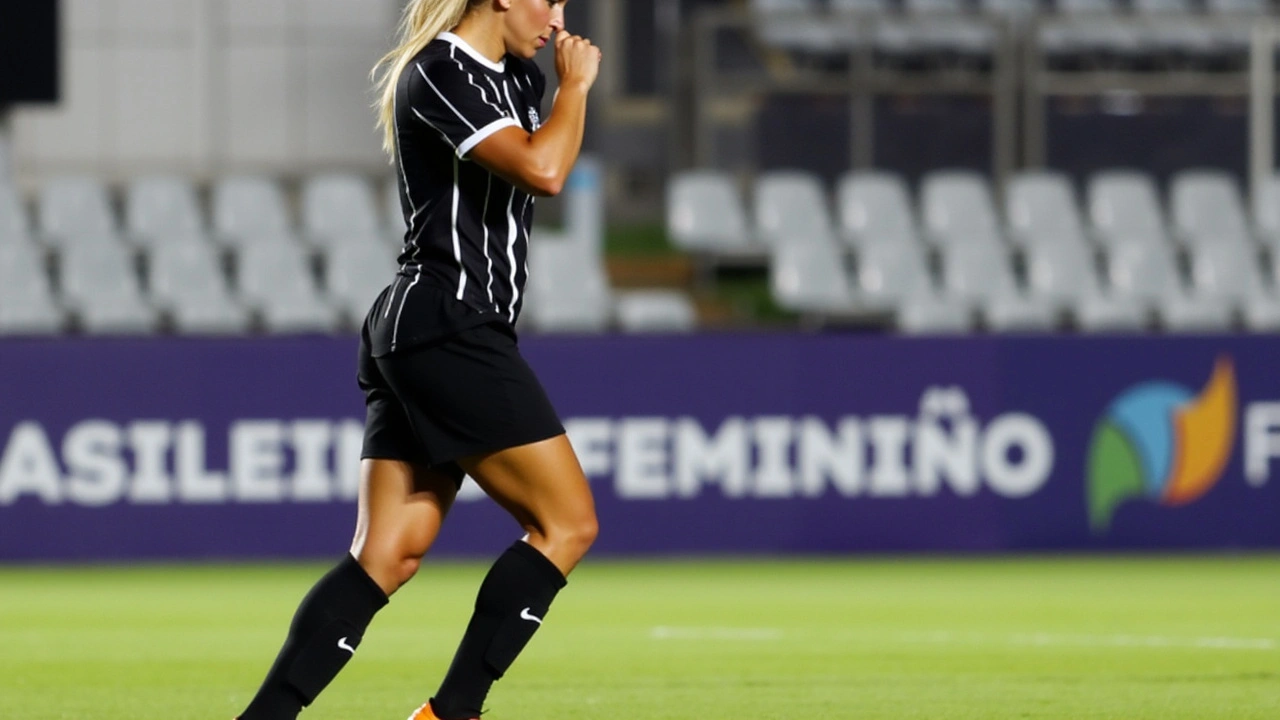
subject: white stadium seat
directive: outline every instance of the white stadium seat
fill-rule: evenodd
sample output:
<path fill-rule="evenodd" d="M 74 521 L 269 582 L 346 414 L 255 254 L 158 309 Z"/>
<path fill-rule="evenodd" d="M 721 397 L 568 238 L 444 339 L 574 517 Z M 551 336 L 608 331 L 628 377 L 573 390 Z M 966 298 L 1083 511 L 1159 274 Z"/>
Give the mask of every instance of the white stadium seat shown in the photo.
<path fill-rule="evenodd" d="M 742 198 L 733 179 L 726 173 L 708 170 L 678 172 L 670 178 L 666 193 L 666 221 L 667 235 L 676 247 L 686 252 L 716 255 L 730 255 L 749 254 L 763 256 L 764 248 L 756 243 L 749 230 Z"/>
<path fill-rule="evenodd" d="M 0 335 L 23 334 L 48 334 L 60 332 L 64 325 L 63 315 L 53 294 L 50 281 L 38 251 L 27 243 L 0 243 Z"/>
<path fill-rule="evenodd" d="M 236 248 L 247 242 L 256 242 L 263 238 L 277 239 L 290 236 L 292 229 L 283 192 L 278 183 L 270 178 L 254 175 L 233 175 L 219 179 L 214 185 L 212 193 L 212 216 L 214 233 L 219 242 Z"/>
<path fill-rule="evenodd" d="M 1193 246 L 1204 244 L 1233 243 L 1242 245 L 1252 244 L 1251 234 L 1238 187 L 1234 179 L 1225 171 L 1183 171 L 1173 177 L 1170 187 L 1170 209 L 1175 230 L 1186 244 Z"/>
<path fill-rule="evenodd" d="M 338 326 L 337 310 L 323 298 L 316 285 L 306 256 L 300 247 L 294 244 L 281 242 L 245 245 L 239 252 L 237 266 L 239 294 L 243 301 L 260 312 L 264 327 L 270 332 L 283 333 L 308 332 L 329 332 Z"/>
<path fill-rule="evenodd" d="M 205 242 L 194 240 L 156 244 L 149 252 L 149 283 L 150 295 L 155 303 L 168 311 L 178 332 L 192 334 L 217 334 L 246 332 L 250 327 L 251 318 L 246 309 L 234 300 L 213 247 Z"/>
<path fill-rule="evenodd" d="M 756 236 L 772 247 L 786 244 L 805 243 L 836 244 L 836 237 L 825 192 L 819 179 L 811 173 L 796 171 L 771 171 L 759 174 L 754 185 L 753 202 Z"/>
<path fill-rule="evenodd" d="M 1014 240 L 1025 246 L 1061 243 L 1083 245 L 1087 240 L 1077 200 L 1069 179 L 1065 174 L 1052 171 L 1023 171 L 1014 174 L 1006 186 L 1006 220 Z"/>
<path fill-rule="evenodd" d="M 1148 175 L 1134 171 L 1115 170 L 1096 173 L 1088 180 L 1088 213 L 1096 235 L 1104 245 L 1133 242 L 1163 244 L 1167 243 L 1166 225 L 1154 181 Z"/>
<path fill-rule="evenodd" d="M 61 250 L 59 263 L 62 295 L 65 305 L 75 310 L 81 326 L 87 333 L 150 333 L 158 328 L 158 313 L 144 298 L 130 254 L 122 247 L 106 243 L 69 245 Z"/>
<path fill-rule="evenodd" d="M 772 297 L 779 306 L 790 311 L 803 314 L 847 313 L 853 310 L 853 295 L 840 253 L 834 244 L 814 243 L 779 244 L 773 249 L 770 267 L 770 285 Z"/>
<path fill-rule="evenodd" d="M 960 170 L 940 170 L 927 173 L 921 182 L 920 201 L 925 229 L 931 240 L 941 246 L 959 243 L 975 243 L 996 244 L 1000 242 L 1001 231 L 990 188 L 985 178 L 976 172 Z"/>
<path fill-rule="evenodd" d="M 67 175 L 52 178 L 44 182 L 39 188 L 38 216 L 39 230 L 43 242 L 58 246 L 78 244 L 86 237 L 96 238 L 115 237 L 117 233 L 117 225 L 106 188 L 98 179 L 87 176 Z"/>
<path fill-rule="evenodd" d="M 666 333 L 691 332 L 697 328 L 697 313 L 693 303 L 685 293 L 676 290 L 653 289 L 615 292 L 615 312 L 619 330 L 630 333 Z"/>
<path fill-rule="evenodd" d="M 608 329 L 613 312 L 613 297 L 602 261 L 597 253 L 577 243 L 562 240 L 530 243 L 528 266 L 531 274 L 526 286 L 526 298 L 522 316 L 537 332 L 600 332 Z M 566 282 L 564 278 L 572 278 L 574 282 Z"/>
<path fill-rule="evenodd" d="M 326 173 L 310 177 L 303 182 L 301 199 L 303 228 L 309 243 L 322 247 L 362 240 L 376 235 L 381 228 L 372 186 L 364 176 L 345 173 Z"/>
<path fill-rule="evenodd" d="M 151 175 L 136 179 L 129 184 L 125 196 L 125 230 L 131 240 L 143 246 L 149 246 L 177 238 L 184 239 L 202 237 L 205 231 L 205 224 L 200 211 L 195 190 L 189 179 L 170 175 Z"/>
<path fill-rule="evenodd" d="M 890 173 L 871 171 L 855 171 L 845 174 L 839 181 L 836 194 L 840 228 L 846 241 L 853 244 L 884 243 L 917 243 L 919 235 L 907 186 L 900 176 Z"/>
<path fill-rule="evenodd" d="M 393 282 L 397 270 L 396 251 L 387 244 L 379 242 L 374 238 L 368 238 L 362 243 L 343 243 L 331 247 L 325 251 L 325 272 L 327 293 L 334 305 L 344 312 L 349 323 L 357 327 L 380 292 Z"/>

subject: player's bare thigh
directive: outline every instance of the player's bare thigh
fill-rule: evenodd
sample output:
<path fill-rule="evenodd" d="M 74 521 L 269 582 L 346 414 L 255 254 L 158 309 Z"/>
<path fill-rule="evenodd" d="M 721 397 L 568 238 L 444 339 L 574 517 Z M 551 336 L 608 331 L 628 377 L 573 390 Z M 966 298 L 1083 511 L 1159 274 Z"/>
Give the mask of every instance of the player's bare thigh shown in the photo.
<path fill-rule="evenodd" d="M 595 539 L 598 529 L 593 496 L 580 464 L 566 436 L 562 434 L 553 438 L 484 455 L 460 459 L 459 463 L 486 493 L 512 514 L 528 533 L 528 542 L 542 552 L 566 575 L 576 566 Z"/>

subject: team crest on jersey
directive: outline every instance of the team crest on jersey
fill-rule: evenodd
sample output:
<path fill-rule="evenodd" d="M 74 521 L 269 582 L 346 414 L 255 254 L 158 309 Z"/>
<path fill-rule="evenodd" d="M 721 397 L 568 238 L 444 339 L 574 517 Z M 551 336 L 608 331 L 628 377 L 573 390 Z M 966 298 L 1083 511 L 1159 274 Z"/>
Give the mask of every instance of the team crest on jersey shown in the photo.
<path fill-rule="evenodd" d="M 536 108 L 528 108 L 528 115 L 531 125 L 532 131 L 537 131 L 540 127 L 540 116 Z"/>

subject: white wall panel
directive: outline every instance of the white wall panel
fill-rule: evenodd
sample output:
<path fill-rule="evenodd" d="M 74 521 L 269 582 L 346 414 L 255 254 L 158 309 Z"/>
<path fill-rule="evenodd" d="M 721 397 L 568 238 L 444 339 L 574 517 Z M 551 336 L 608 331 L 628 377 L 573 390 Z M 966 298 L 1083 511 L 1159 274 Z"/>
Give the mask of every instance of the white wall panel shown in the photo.
<path fill-rule="evenodd" d="M 343 47 L 307 47 L 305 58 L 305 98 L 303 124 L 307 144 L 304 151 L 307 156 L 321 162 L 345 163 L 368 163 L 379 159 L 378 140 L 374 128 L 375 114 L 371 107 L 373 96 L 368 73 L 378 56 L 377 50 Z"/>
<path fill-rule="evenodd" d="M 65 52 L 62 73 L 63 102 L 55 106 L 37 106 L 18 110 L 14 115 L 15 155 L 16 170 L 43 164 L 53 165 L 53 170 L 79 164 L 84 170 L 98 170 L 105 154 L 112 121 L 109 115 L 112 94 L 115 90 L 114 52 L 96 47 L 81 48 L 69 47 Z"/>
<path fill-rule="evenodd" d="M 285 164 L 292 158 L 301 157 L 302 145 L 301 133 L 290 130 L 290 108 L 301 106 L 302 88 L 289 82 L 291 71 L 290 48 L 281 43 L 274 46 L 229 47 L 221 67 L 226 95 L 218 105 L 215 115 L 223 131 L 218 139 L 221 164 L 234 167 L 238 165 L 251 166 Z"/>
<path fill-rule="evenodd" d="M 111 98 L 113 104 L 115 161 L 119 167 L 163 165 L 170 162 L 184 169 L 192 168 L 200 156 L 208 126 L 207 120 L 201 113 L 204 79 L 194 75 L 195 63 L 190 50 L 185 48 L 140 48 L 124 47 L 117 50 L 116 88 Z"/>

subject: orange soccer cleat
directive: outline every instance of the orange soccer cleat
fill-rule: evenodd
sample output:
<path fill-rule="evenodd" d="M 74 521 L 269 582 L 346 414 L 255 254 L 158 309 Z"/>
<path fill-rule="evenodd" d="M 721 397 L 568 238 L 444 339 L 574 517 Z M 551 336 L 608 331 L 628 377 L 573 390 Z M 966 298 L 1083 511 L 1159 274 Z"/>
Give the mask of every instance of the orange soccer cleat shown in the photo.
<path fill-rule="evenodd" d="M 426 702 L 421 706 L 410 716 L 408 720 L 439 720 L 431 707 L 430 702 Z M 479 720 L 478 718 L 473 720 Z"/>

